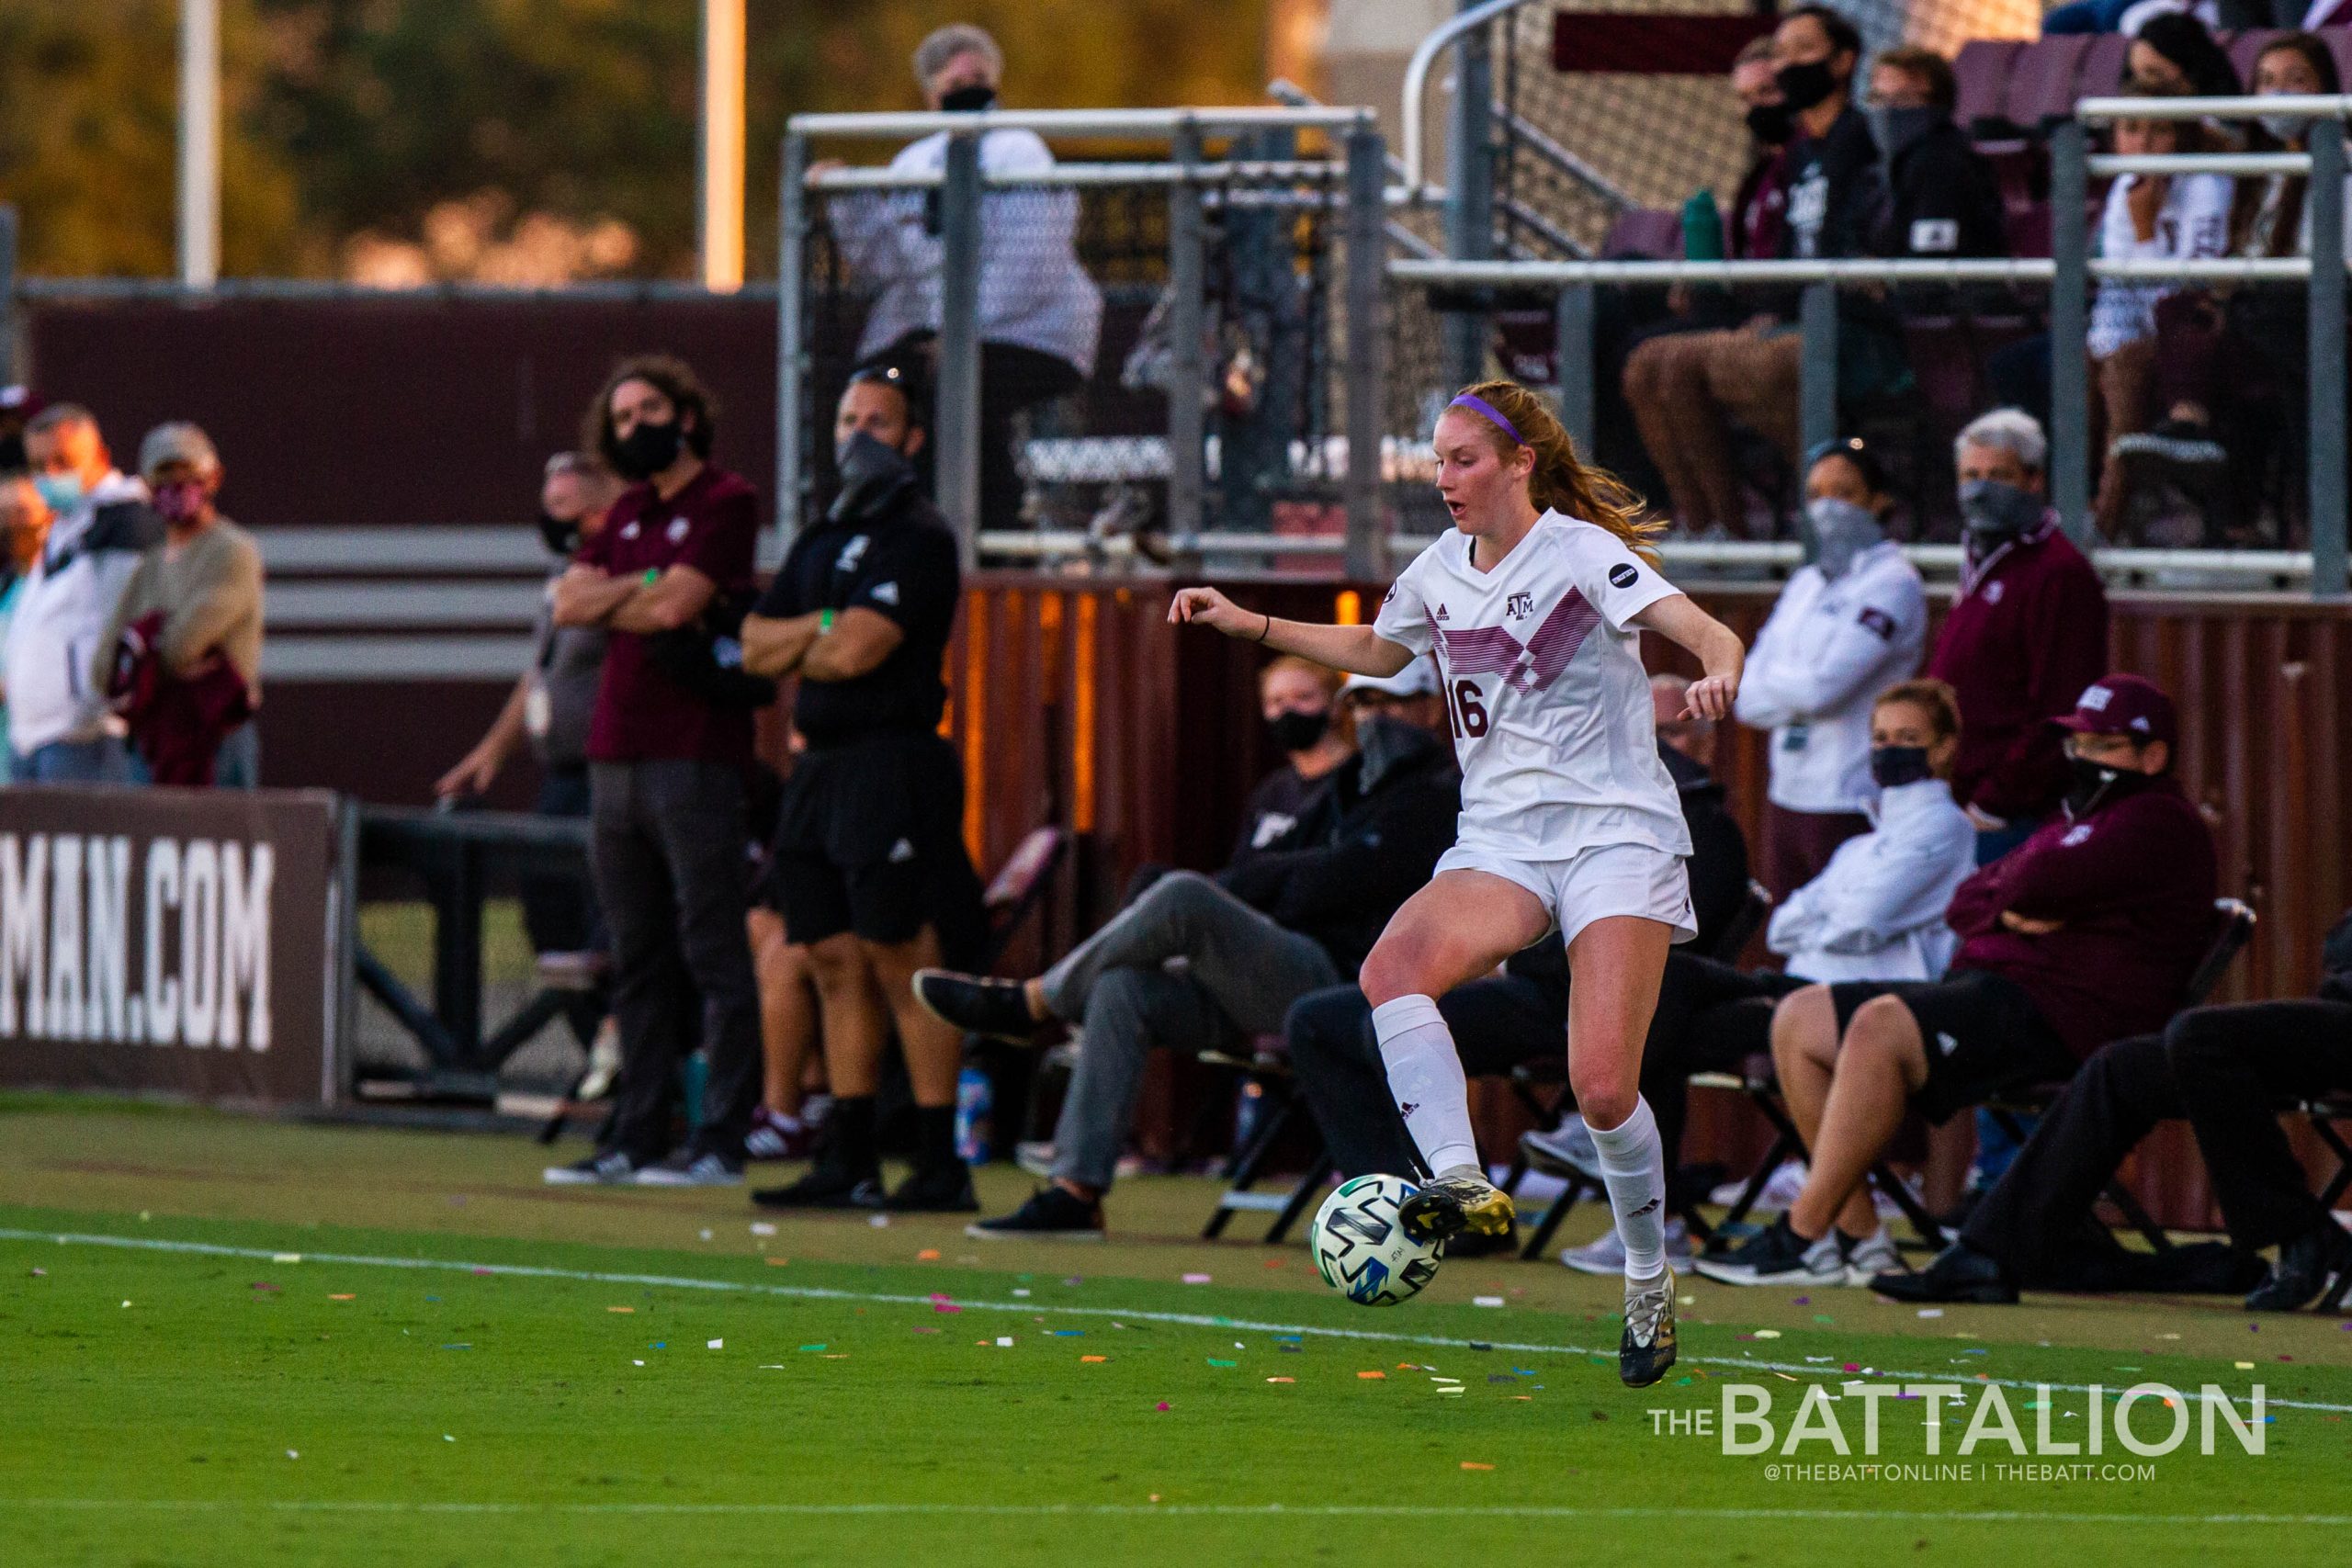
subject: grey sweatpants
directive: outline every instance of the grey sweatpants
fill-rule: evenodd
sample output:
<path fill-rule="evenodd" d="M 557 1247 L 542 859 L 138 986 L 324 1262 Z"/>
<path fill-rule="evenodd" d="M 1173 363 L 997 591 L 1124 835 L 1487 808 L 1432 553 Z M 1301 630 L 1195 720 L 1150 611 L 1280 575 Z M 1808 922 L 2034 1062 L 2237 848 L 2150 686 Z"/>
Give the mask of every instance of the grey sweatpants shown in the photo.
<path fill-rule="evenodd" d="M 1312 939 L 1287 930 L 1196 874 L 1179 872 L 1163 877 L 1042 976 L 1045 1001 L 1055 1015 L 1080 1027 L 1080 1054 L 1057 1125 L 1055 1176 L 1098 1190 L 1110 1187 L 1129 1126 L 1147 1055 L 1155 1045 L 1199 1050 L 1242 1036 L 1279 1032 L 1290 1004 L 1310 991 L 1338 984 L 1341 977 L 1329 954 Z"/>

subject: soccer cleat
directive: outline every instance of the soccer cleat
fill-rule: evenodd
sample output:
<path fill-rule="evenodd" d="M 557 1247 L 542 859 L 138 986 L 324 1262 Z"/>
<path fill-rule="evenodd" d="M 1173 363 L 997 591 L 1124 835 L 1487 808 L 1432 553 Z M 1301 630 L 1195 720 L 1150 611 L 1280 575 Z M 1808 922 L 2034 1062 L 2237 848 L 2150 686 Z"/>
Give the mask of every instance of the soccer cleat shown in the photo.
<path fill-rule="evenodd" d="M 1034 1044 L 1047 1021 L 1032 1015 L 1023 983 L 974 976 L 936 968 L 918 970 L 911 982 L 914 998 L 927 1011 L 961 1031 L 1017 1044 Z"/>
<path fill-rule="evenodd" d="M 783 1118 L 763 1106 L 755 1109 L 752 1124 L 743 1142 L 747 1159 L 761 1161 L 785 1161 L 809 1157 L 815 1143 L 815 1129 L 800 1118 Z"/>
<path fill-rule="evenodd" d="M 1998 1260 L 1956 1239 L 1918 1272 L 1884 1271 L 1867 1281 L 1872 1290 L 1889 1299 L 1908 1303 L 1959 1303 L 1980 1304 L 2008 1304 L 2016 1303 L 2019 1293 Z"/>
<path fill-rule="evenodd" d="M 895 1212 L 957 1213 L 977 1213 L 979 1208 L 967 1165 L 958 1161 L 929 1170 L 918 1168 L 910 1177 L 887 1197 L 883 1207 Z"/>
<path fill-rule="evenodd" d="M 714 1149 L 697 1149 L 689 1145 L 658 1164 L 639 1169 L 632 1178 L 636 1185 L 657 1187 L 716 1187 L 741 1185 L 743 1179 L 743 1160 Z"/>
<path fill-rule="evenodd" d="M 755 1206 L 771 1209 L 880 1210 L 884 1204 L 884 1193 L 876 1171 L 853 1171 L 820 1163 L 797 1180 L 786 1186 L 753 1190 L 749 1196 Z"/>
<path fill-rule="evenodd" d="M 1053 1183 L 1042 1187 L 1015 1212 L 995 1220 L 978 1222 L 965 1227 L 967 1235 L 984 1240 L 1035 1238 L 1070 1241 L 1102 1241 L 1105 1224 L 1099 1201 L 1089 1201 Z"/>
<path fill-rule="evenodd" d="M 2331 1218 L 2301 1236 L 2282 1245 L 2268 1278 L 2245 1299 L 2248 1311 L 2295 1311 L 2311 1304 L 2323 1313 L 2338 1309 L 2352 1288 L 2352 1237 Z"/>
<path fill-rule="evenodd" d="M 1701 1275 L 1718 1282 L 1736 1285 L 1784 1285 L 1815 1286 L 1844 1283 L 1847 1278 L 1846 1260 L 1834 1231 L 1813 1242 L 1795 1234 L 1784 1213 L 1765 1228 L 1720 1257 L 1699 1257 L 1694 1265 Z"/>
<path fill-rule="evenodd" d="M 1589 1130 L 1581 1116 L 1571 1112 L 1551 1132 L 1531 1132 L 1521 1136 L 1520 1147 L 1530 1169 L 1562 1178 L 1576 1178 L 1597 1183 L 1604 1180 L 1599 1153 Z"/>
<path fill-rule="evenodd" d="M 598 1153 L 573 1164 L 547 1167 L 543 1172 L 543 1181 L 548 1185 L 616 1185 L 628 1183 L 639 1168 L 626 1151 L 611 1150 Z"/>
<path fill-rule="evenodd" d="M 1623 1276 L 1626 1258 L 1623 1242 L 1613 1225 L 1596 1240 L 1581 1247 L 1564 1249 L 1559 1255 L 1560 1262 L 1572 1269 L 1598 1276 Z M 1679 1275 L 1689 1273 L 1692 1267 L 1692 1251 L 1684 1222 L 1675 1217 L 1665 1222 L 1665 1252 L 1670 1272 Z"/>
<path fill-rule="evenodd" d="M 1905 1264 L 1887 1227 L 1882 1224 L 1871 1236 L 1856 1241 L 1838 1234 L 1846 1264 L 1845 1284 L 1856 1287 L 1869 1287 L 1878 1276 L 1905 1272 Z"/>
<path fill-rule="evenodd" d="M 1503 1235 L 1515 1224 L 1511 1198 L 1474 1169 L 1465 1165 L 1422 1186 L 1398 1206 L 1398 1220 L 1408 1237 L 1421 1245 L 1447 1239 L 1464 1231 L 1481 1235 Z"/>
<path fill-rule="evenodd" d="M 1638 1389 L 1656 1383 L 1674 1364 L 1677 1359 L 1673 1271 L 1668 1269 L 1651 1281 L 1627 1281 L 1620 1359 L 1620 1379 L 1627 1387 Z"/>

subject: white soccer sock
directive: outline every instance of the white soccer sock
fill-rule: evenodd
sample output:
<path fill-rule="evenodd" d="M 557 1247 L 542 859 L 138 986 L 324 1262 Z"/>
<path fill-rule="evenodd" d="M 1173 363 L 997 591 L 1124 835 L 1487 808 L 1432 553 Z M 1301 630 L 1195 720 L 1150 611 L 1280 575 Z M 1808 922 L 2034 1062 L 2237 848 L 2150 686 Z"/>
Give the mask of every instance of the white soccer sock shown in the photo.
<path fill-rule="evenodd" d="M 1410 1135 L 1432 1174 L 1466 1165 L 1477 1168 L 1477 1156 L 1468 1111 L 1466 1078 L 1450 1032 L 1432 998 L 1411 994 L 1374 1007 L 1372 1019 L 1389 1084 Z"/>
<path fill-rule="evenodd" d="M 1588 1126 L 1596 1145 L 1618 1233 L 1625 1250 L 1625 1274 L 1628 1280 L 1648 1281 L 1665 1270 L 1664 1238 L 1666 1185 L 1662 1149 L 1654 1115 L 1645 1099 L 1638 1098 L 1633 1113 L 1617 1127 L 1604 1130 L 1588 1120 Z"/>

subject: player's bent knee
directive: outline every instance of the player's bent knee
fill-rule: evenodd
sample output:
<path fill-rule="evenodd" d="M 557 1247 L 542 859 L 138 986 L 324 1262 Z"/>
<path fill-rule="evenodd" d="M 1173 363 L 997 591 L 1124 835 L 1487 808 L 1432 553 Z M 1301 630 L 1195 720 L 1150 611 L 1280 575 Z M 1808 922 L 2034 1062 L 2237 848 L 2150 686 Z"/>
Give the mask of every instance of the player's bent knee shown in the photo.
<path fill-rule="evenodd" d="M 1639 1102 L 1638 1087 L 1611 1080 L 1589 1083 L 1580 1080 L 1572 1083 L 1577 1110 L 1589 1126 L 1605 1131 L 1621 1126 L 1633 1115 Z"/>

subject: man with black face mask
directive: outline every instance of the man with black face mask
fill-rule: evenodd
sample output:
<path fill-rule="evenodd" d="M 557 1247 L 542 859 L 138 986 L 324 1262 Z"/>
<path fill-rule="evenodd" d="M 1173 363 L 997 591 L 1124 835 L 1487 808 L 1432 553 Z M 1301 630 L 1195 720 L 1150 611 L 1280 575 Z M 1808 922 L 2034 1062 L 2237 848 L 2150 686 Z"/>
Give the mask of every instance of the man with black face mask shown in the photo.
<path fill-rule="evenodd" d="M 752 1195 L 765 1207 L 887 1207 L 903 1211 L 968 1212 L 978 1205 L 953 1135 L 962 1034 L 915 1006 L 909 986 L 923 966 L 967 959 L 981 925 L 979 885 L 962 841 L 962 764 L 938 729 L 948 694 L 941 672 L 961 593 L 956 539 L 917 481 L 911 459 L 925 441 L 917 400 L 902 370 L 859 371 L 838 402 L 834 442 L 841 485 L 821 523 L 800 532 L 775 579 L 742 625 L 745 666 L 758 676 L 798 675 L 792 721 L 807 744 L 786 784 L 766 884 L 791 942 L 807 947 L 822 1019 L 833 1132 L 823 1159 L 797 1183 Z M 916 1103 L 917 1147 L 914 1174 L 885 1198 L 880 1183 L 875 1100 L 884 1047 L 895 1024 Z"/>
<path fill-rule="evenodd" d="M 1979 864 L 1988 863 L 2023 841 L 2055 809 L 2065 788 L 2065 766 L 2050 720 L 2070 710 L 2076 695 L 2107 667 L 2108 604 L 2098 573 L 2064 534 L 2045 498 L 2046 439 L 2038 422 L 2019 410 L 2002 408 L 1981 416 L 1962 432 L 1954 445 L 1966 549 L 1958 597 L 1939 633 L 1925 671 L 1956 689 L 1967 725 L 1952 778 L 1954 795 L 1979 829 Z"/>
<path fill-rule="evenodd" d="M 1953 119 L 1958 87 L 1951 63 L 1930 49 L 1903 46 L 1879 54 L 1871 74 L 1869 116 L 1882 156 L 1888 200 L 1875 223 L 1870 249 L 1878 255 L 1916 258 L 1992 257 L 2008 254 L 2003 204 L 1993 169 Z M 1927 303 L 1906 291 L 1905 299 L 1916 306 Z"/>

